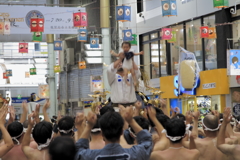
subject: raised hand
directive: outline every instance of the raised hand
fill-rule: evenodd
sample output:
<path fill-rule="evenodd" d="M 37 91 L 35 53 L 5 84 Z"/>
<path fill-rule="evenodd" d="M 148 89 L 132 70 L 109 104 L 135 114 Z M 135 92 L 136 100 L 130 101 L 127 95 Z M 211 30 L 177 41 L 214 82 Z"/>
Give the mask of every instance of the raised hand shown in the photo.
<path fill-rule="evenodd" d="M 133 119 L 134 110 L 132 104 L 131 106 L 126 108 L 124 116 L 124 118 L 129 124 Z"/>
<path fill-rule="evenodd" d="M 85 117 L 83 113 L 79 112 L 76 114 L 75 122 L 75 126 L 81 126 L 83 122 L 85 119 Z"/>
<path fill-rule="evenodd" d="M 155 108 L 151 107 L 148 107 L 147 110 L 147 112 L 151 120 L 154 120 L 152 119 L 156 118 L 156 112 Z"/>
<path fill-rule="evenodd" d="M 97 117 L 95 113 L 94 115 L 94 113 L 90 111 L 89 113 L 88 111 L 87 120 L 87 124 L 92 128 L 93 128 L 97 121 Z"/>
<path fill-rule="evenodd" d="M 23 111 L 24 111 L 28 112 L 28 108 L 27 101 L 25 99 L 22 103 L 22 107 Z"/>
<path fill-rule="evenodd" d="M 223 122 L 227 123 L 226 124 L 230 123 L 230 122 L 232 118 L 231 111 L 229 107 L 227 108 L 225 108 L 225 110 L 223 114 Z"/>
<path fill-rule="evenodd" d="M 200 115 L 200 112 L 198 110 L 197 112 L 193 112 L 192 115 L 195 120 L 198 120 Z"/>
<path fill-rule="evenodd" d="M 7 105 L 3 105 L 1 109 L 0 110 L 0 125 L 3 125 L 3 127 L 6 121 L 6 116 L 8 112 L 8 108 Z M 14 116 L 14 118 L 15 118 L 15 117 Z"/>
<path fill-rule="evenodd" d="M 28 115 L 28 126 L 29 126 L 33 127 L 35 124 L 34 116 L 34 112 Z"/>
<path fill-rule="evenodd" d="M 142 102 L 139 101 L 138 100 L 135 104 L 136 109 L 140 110 L 142 107 Z"/>
<path fill-rule="evenodd" d="M 192 116 L 190 111 L 187 111 L 185 117 L 186 120 L 186 124 L 191 124 L 192 120 Z"/>

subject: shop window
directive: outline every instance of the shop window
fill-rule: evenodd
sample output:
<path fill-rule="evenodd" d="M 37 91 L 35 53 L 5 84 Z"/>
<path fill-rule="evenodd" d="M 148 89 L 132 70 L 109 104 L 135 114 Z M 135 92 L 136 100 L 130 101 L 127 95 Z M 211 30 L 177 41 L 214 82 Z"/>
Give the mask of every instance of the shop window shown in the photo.
<path fill-rule="evenodd" d="M 143 12 L 143 0 L 137 0 L 137 13 Z"/>
<path fill-rule="evenodd" d="M 167 71 L 167 64 L 166 49 L 166 42 L 165 40 L 161 40 L 160 43 L 160 57 L 161 71 L 161 77 L 166 76 L 168 76 Z"/>
<path fill-rule="evenodd" d="M 151 39 L 155 39 L 158 38 L 158 33 L 154 33 L 150 35 Z"/>
<path fill-rule="evenodd" d="M 156 42 L 152 42 L 151 45 L 151 59 L 152 65 L 150 66 L 152 66 L 151 70 L 152 74 L 152 78 L 156 78 L 160 77 L 159 72 L 159 46 L 158 42 L 160 41 L 154 41 Z"/>
<path fill-rule="evenodd" d="M 183 47 L 184 49 L 184 38 L 183 25 L 181 24 L 182 25 L 177 25 L 172 27 L 172 30 L 175 31 L 176 31 L 176 39 L 177 37 L 176 43 L 171 43 L 171 66 L 172 72 L 171 70 L 172 75 L 176 75 L 178 74 L 178 70 L 179 56 L 179 46 Z"/>
<path fill-rule="evenodd" d="M 186 23 L 186 28 L 187 50 L 194 53 L 196 57 L 196 59 L 198 63 L 200 70 L 203 70 L 203 58 L 202 43 L 202 39 L 200 37 L 200 33 L 201 21 L 202 20 L 198 19 Z"/>
<path fill-rule="evenodd" d="M 216 39 L 210 39 L 204 38 L 205 52 L 205 70 L 207 70 L 216 69 L 217 67 L 217 56 L 216 43 Z M 215 27 L 215 15 L 211 15 L 213 16 L 204 17 L 204 26 L 213 27 Z"/>
<path fill-rule="evenodd" d="M 143 35 L 143 41 L 148 41 L 149 39 L 149 35 L 145 35 L 144 37 Z"/>
<path fill-rule="evenodd" d="M 150 59 L 150 53 L 149 55 L 150 51 L 150 48 L 149 43 L 143 45 L 143 50 L 145 54 L 143 55 L 144 59 L 143 57 L 144 66 L 144 70 L 147 74 L 150 79 L 151 77 L 150 70 L 151 72 L 150 67 L 151 67 L 150 62 L 151 62 Z"/>

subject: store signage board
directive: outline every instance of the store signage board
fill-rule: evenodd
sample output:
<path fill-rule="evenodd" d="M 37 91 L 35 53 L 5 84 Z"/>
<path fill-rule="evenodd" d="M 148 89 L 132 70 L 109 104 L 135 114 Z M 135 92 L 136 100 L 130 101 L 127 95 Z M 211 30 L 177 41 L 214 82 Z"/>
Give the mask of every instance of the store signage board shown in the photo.
<path fill-rule="evenodd" d="M 30 20 L 32 16 L 36 15 L 40 17 L 43 17 L 45 21 L 44 24 L 44 30 L 43 34 L 77 34 L 78 32 L 77 33 L 78 28 L 73 26 L 73 13 L 78 11 L 79 10 L 80 10 L 85 13 L 85 8 L 81 8 L 59 7 L 54 7 L 26 6 L 22 7 L 18 6 L 12 6 L 8 5 L 10 6 L 0 6 L 0 20 L 2 23 L 5 17 L 5 20 L 10 20 L 11 24 L 11 34 L 31 34 L 30 29 Z"/>
<path fill-rule="evenodd" d="M 210 83 L 206 84 L 203 84 L 203 89 L 207 89 L 216 88 L 216 83 Z"/>

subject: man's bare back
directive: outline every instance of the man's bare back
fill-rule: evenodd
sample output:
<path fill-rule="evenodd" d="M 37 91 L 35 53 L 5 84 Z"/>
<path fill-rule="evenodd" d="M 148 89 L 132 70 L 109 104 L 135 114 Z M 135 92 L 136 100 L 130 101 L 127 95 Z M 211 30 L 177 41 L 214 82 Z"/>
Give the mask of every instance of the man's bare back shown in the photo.
<path fill-rule="evenodd" d="M 14 145 L 14 147 L 6 154 L 2 157 L 2 160 L 27 160 L 27 158 L 23 152 L 21 148 L 21 145 Z"/>
<path fill-rule="evenodd" d="M 150 160 L 198 160 L 200 154 L 198 150 L 194 149 L 191 150 L 183 148 L 177 149 L 169 148 L 169 149 L 162 151 L 156 151 L 152 152 Z"/>

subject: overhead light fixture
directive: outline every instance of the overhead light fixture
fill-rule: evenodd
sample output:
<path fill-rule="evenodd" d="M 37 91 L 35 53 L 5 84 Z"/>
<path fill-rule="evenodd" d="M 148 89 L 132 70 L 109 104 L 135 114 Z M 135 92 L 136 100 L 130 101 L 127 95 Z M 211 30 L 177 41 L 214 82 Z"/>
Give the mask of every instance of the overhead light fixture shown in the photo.
<path fill-rule="evenodd" d="M 102 51 L 85 51 L 86 55 L 86 56 L 91 57 L 97 57 L 102 56 Z"/>
<path fill-rule="evenodd" d="M 94 64 L 99 63 L 97 64 L 102 63 L 103 63 L 103 58 L 93 58 L 85 57 L 85 58 L 87 62 L 87 63 L 92 64 Z"/>
<path fill-rule="evenodd" d="M 99 44 L 99 48 L 92 48 L 91 49 L 90 44 L 85 44 L 85 48 L 88 50 L 102 50 L 103 48 L 102 49 L 102 44 Z"/>

